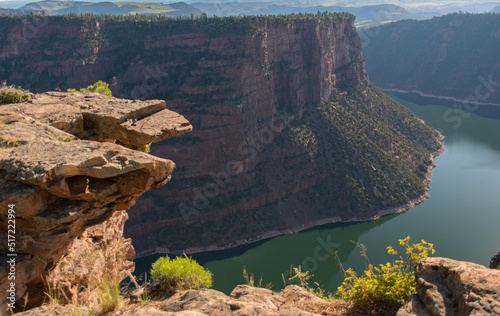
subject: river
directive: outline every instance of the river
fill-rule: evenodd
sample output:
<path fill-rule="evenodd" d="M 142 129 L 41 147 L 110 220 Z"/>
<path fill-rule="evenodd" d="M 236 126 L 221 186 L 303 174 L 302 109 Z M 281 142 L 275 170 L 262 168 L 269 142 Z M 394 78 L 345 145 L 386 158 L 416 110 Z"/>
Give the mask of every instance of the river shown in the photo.
<path fill-rule="evenodd" d="M 316 281 L 332 293 L 341 284 L 343 276 L 334 257 L 326 254 L 336 252 L 344 268 L 352 267 L 360 273 L 366 264 L 354 242 L 364 244 L 371 264 L 383 263 L 395 258 L 386 254 L 386 246 L 391 245 L 396 246 L 399 240 L 409 235 L 414 243 L 423 239 L 434 244 L 435 255 L 487 265 L 491 257 L 500 250 L 500 120 L 482 117 L 475 114 L 500 117 L 500 107 L 483 107 L 474 113 L 458 109 L 454 101 L 391 92 L 390 96 L 409 108 L 429 125 L 441 131 L 447 137 L 442 142 L 447 150 L 435 159 L 437 166 L 433 171 L 430 198 L 405 213 L 387 216 L 375 221 L 358 223 L 326 225 L 291 235 L 281 236 L 254 244 L 223 251 L 197 254 L 192 256 L 214 274 L 214 288 L 228 294 L 238 284 L 245 283 L 242 273 L 244 266 L 248 273 L 255 273 L 256 284 L 263 275 L 263 285 L 272 282 L 274 291 L 283 288 L 283 276 L 287 279 L 291 265 L 302 267 L 314 274 L 311 284 Z M 137 272 L 145 271 L 158 256 L 137 259 Z"/>

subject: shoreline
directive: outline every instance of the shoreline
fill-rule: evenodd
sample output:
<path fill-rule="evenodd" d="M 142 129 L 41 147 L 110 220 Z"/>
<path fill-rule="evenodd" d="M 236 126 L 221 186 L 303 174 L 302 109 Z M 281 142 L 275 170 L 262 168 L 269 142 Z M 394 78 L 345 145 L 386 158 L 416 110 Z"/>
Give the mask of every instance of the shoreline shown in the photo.
<path fill-rule="evenodd" d="M 173 255 L 186 254 L 188 255 L 206 252 L 221 251 L 241 246 L 259 242 L 268 239 L 284 235 L 294 234 L 314 227 L 318 227 L 329 224 L 342 223 L 350 223 L 371 221 L 376 220 L 383 216 L 402 213 L 413 208 L 430 197 L 429 193 L 432 173 L 432 169 L 437 166 L 434 162 L 435 158 L 444 152 L 446 149 L 441 143 L 441 148 L 436 151 L 431 153 L 431 163 L 428 167 L 426 175 L 422 182 L 425 184 L 426 189 L 425 193 L 401 205 L 378 211 L 373 215 L 362 217 L 356 217 L 346 220 L 342 220 L 339 216 L 315 220 L 301 225 L 290 228 L 269 231 L 257 237 L 250 239 L 242 239 L 223 246 L 213 245 L 205 247 L 193 247 L 181 250 L 172 250 L 167 248 L 159 247 L 152 251 L 137 253 L 133 260 L 155 255 L 162 255 L 169 254 Z M 439 141 L 443 140 L 445 136 L 441 135 L 436 139 Z"/>
<path fill-rule="evenodd" d="M 387 88 L 378 88 L 383 92 L 388 92 L 409 93 L 415 93 L 423 97 L 425 97 L 441 99 L 449 100 L 462 103 L 470 103 L 469 101 L 456 98 L 447 96 L 441 96 L 423 93 L 422 91 L 416 90 L 391 89 Z M 474 102 L 480 105 L 499 106 L 500 108 L 500 104 L 496 103 L 480 102 Z"/>

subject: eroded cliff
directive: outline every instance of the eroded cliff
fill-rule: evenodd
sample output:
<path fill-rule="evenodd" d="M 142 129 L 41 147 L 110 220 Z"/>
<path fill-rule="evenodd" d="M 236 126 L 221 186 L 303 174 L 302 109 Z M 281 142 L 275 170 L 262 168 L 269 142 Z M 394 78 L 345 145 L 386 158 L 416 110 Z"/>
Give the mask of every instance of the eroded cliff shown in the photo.
<path fill-rule="evenodd" d="M 128 217 L 125 211 L 130 208 L 141 194 L 153 187 L 160 187 L 169 181 L 175 165 L 172 161 L 127 148 L 115 143 L 138 147 L 173 136 L 181 135 L 193 129 L 184 117 L 167 109 L 164 100 L 134 101 L 113 98 L 94 93 L 73 93 L 47 92 L 34 97 L 25 103 L 0 105 L 0 209 L 0 236 L 4 241 L 0 248 L 9 260 L 2 260 L 0 276 L 2 297 L 2 313 L 6 311 L 6 304 L 14 303 L 14 310 L 22 307 L 26 299 L 28 308 L 39 305 L 51 288 L 64 289 L 68 299 L 82 302 L 93 299 L 92 287 L 105 277 L 114 276 L 124 278 L 135 266 L 130 260 L 135 255 L 130 239 L 123 238 L 123 226 Z"/>
<path fill-rule="evenodd" d="M 0 20 L 6 45 L 1 48 L 0 74 L 10 82 L 31 89 L 82 87 L 101 79 L 109 82 L 114 94 L 136 99 L 153 98 L 166 99 L 171 109 L 183 114 L 193 124 L 194 130 L 188 137 L 163 141 L 151 147 L 153 155 L 175 159 L 178 167 L 168 192 L 162 189 L 146 194 L 131 213 L 124 233 L 132 238 L 138 256 L 158 252 L 191 252 L 229 247 L 329 222 L 377 218 L 381 214 L 405 209 L 425 199 L 428 167 L 432 164 L 430 154 L 440 149 L 435 133 L 408 111 L 369 85 L 361 53 L 361 41 L 354 28 L 354 17 L 349 14 L 326 14 L 321 17 L 301 16 L 158 20 L 143 18 L 55 17 L 26 19 L 11 17 Z M 37 34 L 22 42 L 23 30 L 31 24 Z"/>

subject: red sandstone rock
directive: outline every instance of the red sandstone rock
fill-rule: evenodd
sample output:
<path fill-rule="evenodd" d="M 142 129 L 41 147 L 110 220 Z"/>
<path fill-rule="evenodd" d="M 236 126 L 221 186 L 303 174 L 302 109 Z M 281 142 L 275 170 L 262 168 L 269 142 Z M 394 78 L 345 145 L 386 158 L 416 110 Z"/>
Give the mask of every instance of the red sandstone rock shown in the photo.
<path fill-rule="evenodd" d="M 416 269 L 417 285 L 417 295 L 412 296 L 407 304 L 400 309 L 397 316 L 425 316 L 430 315 L 434 316 L 455 315 L 459 316 L 472 315 L 476 316 L 485 315 L 500 315 L 500 270 L 490 269 L 477 264 L 444 258 L 426 258 L 419 262 Z"/>
<path fill-rule="evenodd" d="M 22 306 L 22 301 L 28 294 L 28 307 L 39 305 L 45 297 L 48 288 L 58 286 L 66 291 L 67 297 L 79 302 L 92 300 L 91 288 L 105 276 L 113 275 L 123 279 L 135 266 L 130 260 L 135 254 L 130 240 L 123 237 L 123 227 L 128 216 L 124 211 L 130 208 L 141 194 L 153 187 L 160 187 L 168 181 L 175 165 L 172 161 L 123 147 L 112 142 L 119 140 L 123 145 L 137 146 L 188 132 L 192 129 L 188 121 L 176 113 L 166 110 L 164 101 L 133 101 L 117 99 L 96 94 L 74 94 L 51 92 L 36 96 L 29 102 L 0 106 L 0 134 L 2 145 L 0 152 L 0 237 L 7 241 L 8 216 L 9 208 L 15 211 L 15 235 L 15 247 L 7 249 L 5 242 L 1 246 L 2 253 L 16 254 L 15 275 L 16 307 Z M 0 274 L 0 292 L 5 293 L 10 288 L 9 267 L 3 259 Z M 105 143 L 79 139 L 74 135 L 109 141 Z M 0 302 L 3 314 L 8 302 L 3 294 Z M 133 117 L 139 125 L 127 124 Z"/>

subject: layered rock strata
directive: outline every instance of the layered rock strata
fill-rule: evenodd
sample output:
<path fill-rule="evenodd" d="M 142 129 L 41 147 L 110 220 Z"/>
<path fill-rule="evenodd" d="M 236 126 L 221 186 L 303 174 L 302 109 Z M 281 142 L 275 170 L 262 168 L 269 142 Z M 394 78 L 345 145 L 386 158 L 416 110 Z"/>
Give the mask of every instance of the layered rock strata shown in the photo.
<path fill-rule="evenodd" d="M 26 298 L 28 307 L 39 305 L 50 288 L 64 288 L 67 299 L 86 300 L 93 295 L 86 289 L 105 275 L 113 275 L 122 279 L 135 265 L 129 260 L 135 255 L 130 240 L 123 237 L 123 226 L 128 216 L 125 211 L 131 207 L 142 193 L 154 187 L 160 187 L 169 181 L 175 165 L 172 161 L 152 156 L 146 153 L 121 146 L 138 147 L 173 136 L 177 136 L 191 131 L 192 127 L 184 117 L 167 109 L 164 101 L 132 101 L 103 96 L 96 93 L 76 94 L 49 92 L 34 96 L 29 102 L 0 105 L 0 188 L 0 238 L 5 241 L 10 240 L 13 244 L 1 243 L 1 251 L 15 261 L 12 265 L 5 260 L 1 262 L 0 291 L 6 294 L 14 282 L 14 293 L 7 297 L 3 294 L 1 303 L 4 312 L 7 304 L 15 301 L 18 308 Z"/>

